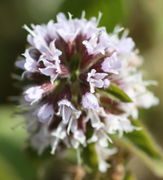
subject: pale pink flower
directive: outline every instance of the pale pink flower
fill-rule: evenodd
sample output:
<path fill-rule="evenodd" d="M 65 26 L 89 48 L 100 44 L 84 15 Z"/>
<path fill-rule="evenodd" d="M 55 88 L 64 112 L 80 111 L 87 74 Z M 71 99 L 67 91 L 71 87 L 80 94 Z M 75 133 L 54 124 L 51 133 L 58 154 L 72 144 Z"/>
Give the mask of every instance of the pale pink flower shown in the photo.
<path fill-rule="evenodd" d="M 95 87 L 102 88 L 108 88 L 110 83 L 110 82 L 107 77 L 109 75 L 106 73 L 96 73 L 96 70 L 94 69 L 92 69 L 91 72 L 88 73 L 87 80 L 89 82 L 90 86 L 90 92 L 93 93 L 95 92 Z"/>
<path fill-rule="evenodd" d="M 31 87 L 25 90 L 24 95 L 24 97 L 27 102 L 31 102 L 31 104 L 32 104 L 40 100 L 41 99 L 44 92 L 44 90 L 40 87 L 42 86 L 33 86 L 35 87 Z"/>
<path fill-rule="evenodd" d="M 75 148 L 78 152 L 86 147 L 89 143 L 93 144 L 98 156 L 99 164 L 99 170 L 105 172 L 109 166 L 107 162 L 109 157 L 118 151 L 114 149 L 108 149 L 109 143 L 113 143 L 110 137 L 111 134 L 118 134 L 120 138 L 124 132 L 128 133 L 139 129 L 131 124 L 130 117 L 137 118 L 139 107 L 148 108 L 158 103 L 158 100 L 146 87 L 152 83 L 143 80 L 142 73 L 137 70 L 143 60 L 135 49 L 135 44 L 131 38 L 126 36 L 128 35 L 126 31 L 122 32 L 122 28 L 116 28 L 113 33 L 108 34 L 105 27 L 98 27 L 99 21 L 101 14 L 98 19 L 94 17 L 89 20 L 86 19 L 84 12 L 80 18 L 73 18 L 69 13 L 69 19 L 62 13 L 58 13 L 56 22 L 51 20 L 47 24 L 39 25 L 31 25 L 31 28 L 23 26 L 29 33 L 27 39 L 29 46 L 22 55 L 22 59 L 16 62 L 16 66 L 23 70 L 22 80 L 28 82 L 23 94 L 25 101 L 26 112 L 25 113 L 27 130 L 30 134 L 29 141 L 33 148 L 38 150 L 41 154 L 47 147 L 51 146 L 51 152 L 53 155 L 56 151 L 71 147 Z M 126 102 L 116 95 L 118 92 L 127 94 L 132 100 Z M 87 136 L 91 131 L 91 137 Z"/>
<path fill-rule="evenodd" d="M 54 108 L 52 104 L 45 104 L 42 106 L 41 107 L 38 111 L 37 117 L 38 116 L 40 122 L 42 123 L 46 123 L 50 121 L 51 121 L 52 118 L 54 114 Z"/>
<path fill-rule="evenodd" d="M 102 70 L 105 72 L 109 73 L 118 74 L 118 70 L 120 69 L 121 65 L 120 61 L 119 61 L 116 53 L 113 53 L 111 57 L 109 57 L 105 58 L 103 62 L 102 63 Z"/>
<path fill-rule="evenodd" d="M 82 97 L 82 104 L 84 108 L 89 109 L 95 109 L 99 108 L 98 100 L 97 100 L 96 96 L 89 92 L 85 93 Z"/>

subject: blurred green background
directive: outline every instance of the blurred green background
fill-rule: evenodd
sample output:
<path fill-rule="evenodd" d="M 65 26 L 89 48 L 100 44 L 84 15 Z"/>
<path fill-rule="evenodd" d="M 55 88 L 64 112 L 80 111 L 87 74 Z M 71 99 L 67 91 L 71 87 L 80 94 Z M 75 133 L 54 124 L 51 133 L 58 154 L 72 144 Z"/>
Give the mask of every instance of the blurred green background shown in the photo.
<path fill-rule="evenodd" d="M 0 142 L 0 180 L 32 180 L 36 179 L 36 167 L 24 152 L 26 132 L 22 125 L 18 126 L 21 122 L 22 118 L 14 115 L 15 108 L 8 99 L 12 95 L 16 95 L 20 92 L 14 87 L 11 74 L 15 72 L 14 61 L 24 50 L 26 43 L 26 32 L 22 28 L 23 24 L 38 23 L 45 23 L 50 19 L 54 19 L 57 12 L 69 12 L 75 16 L 79 17 L 82 10 L 85 10 L 88 18 L 92 16 L 97 16 L 99 11 L 103 13 L 100 25 L 103 25 L 107 27 L 108 31 L 112 31 L 113 27 L 118 24 L 130 29 L 130 36 L 132 36 L 145 59 L 143 67 L 145 71 L 145 78 L 152 79 L 156 79 L 159 83 L 158 87 L 151 88 L 160 99 L 160 104 L 158 107 L 154 107 L 147 111 L 142 110 L 140 114 L 141 117 L 146 124 L 159 144 L 163 147 L 163 135 L 162 131 L 163 127 L 163 105 L 162 101 L 163 97 L 163 69 L 162 71 L 163 63 L 163 19 L 163 0 L 20 0 L 0 0 L 0 71 Z M 135 174 L 137 174 L 139 180 L 160 180 L 156 177 L 137 159 L 135 158 L 131 161 L 130 166 Z"/>

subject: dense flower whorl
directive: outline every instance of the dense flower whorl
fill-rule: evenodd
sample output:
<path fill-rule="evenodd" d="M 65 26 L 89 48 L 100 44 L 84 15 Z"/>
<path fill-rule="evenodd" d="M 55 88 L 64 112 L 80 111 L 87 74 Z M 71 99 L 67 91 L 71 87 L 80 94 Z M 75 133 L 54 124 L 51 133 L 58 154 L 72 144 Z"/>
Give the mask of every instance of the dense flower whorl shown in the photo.
<path fill-rule="evenodd" d="M 29 33 L 27 39 L 29 46 L 23 55 L 24 59 L 16 62 L 17 67 L 23 69 L 23 80 L 28 80 L 29 84 L 24 91 L 24 99 L 29 108 L 26 118 L 27 129 L 30 134 L 30 139 L 31 145 L 41 153 L 46 147 L 51 146 L 53 153 L 62 147 L 84 148 L 93 142 L 99 161 L 99 169 L 105 172 L 108 166 L 107 161 L 109 155 L 115 154 L 117 150 L 108 148 L 111 141 L 109 135 L 117 133 L 120 137 L 125 132 L 130 132 L 138 128 L 133 126 L 130 120 L 131 117 L 137 119 L 139 107 L 147 108 L 158 103 L 158 99 L 153 94 L 147 90 L 147 86 L 154 82 L 148 81 L 143 81 L 141 72 L 137 70 L 142 61 L 135 49 L 135 44 L 133 41 L 122 28 L 117 27 L 112 34 L 107 34 L 105 27 L 98 27 L 98 23 L 99 19 L 93 18 L 87 21 L 83 15 L 80 19 L 68 17 L 61 13 L 57 15 L 57 22 L 50 21 L 45 25 L 32 25 L 31 29 L 25 25 L 24 27 Z M 118 98 L 114 92 L 117 89 L 123 92 L 128 99 Z M 89 137 L 87 133 L 92 132 Z"/>

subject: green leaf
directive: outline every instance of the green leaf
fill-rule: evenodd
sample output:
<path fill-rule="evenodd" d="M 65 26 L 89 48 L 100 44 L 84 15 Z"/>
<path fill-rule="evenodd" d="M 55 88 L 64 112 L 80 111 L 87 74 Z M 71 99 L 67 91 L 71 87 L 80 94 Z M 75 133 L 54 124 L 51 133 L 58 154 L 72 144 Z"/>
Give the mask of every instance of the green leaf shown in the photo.
<path fill-rule="evenodd" d="M 124 135 L 121 141 L 122 141 L 123 145 L 125 145 L 129 150 L 142 159 L 142 161 L 158 176 L 163 177 L 163 153 L 158 146 L 154 140 L 151 136 L 147 129 L 145 128 L 143 124 L 138 121 L 132 121 L 133 124 L 138 127 L 142 127 L 142 130 L 134 131 L 130 133 Z"/>
<path fill-rule="evenodd" d="M 132 99 L 121 89 L 116 85 L 114 84 L 110 84 L 109 88 L 107 89 L 103 89 L 101 90 L 100 88 L 100 90 L 105 92 L 109 95 L 111 99 L 117 100 L 123 102 L 132 102 Z"/>

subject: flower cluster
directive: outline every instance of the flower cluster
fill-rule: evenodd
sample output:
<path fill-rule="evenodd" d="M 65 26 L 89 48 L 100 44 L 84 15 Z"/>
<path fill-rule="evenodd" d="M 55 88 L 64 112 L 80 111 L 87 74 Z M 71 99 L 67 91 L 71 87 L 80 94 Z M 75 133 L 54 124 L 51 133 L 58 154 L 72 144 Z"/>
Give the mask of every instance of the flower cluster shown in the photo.
<path fill-rule="evenodd" d="M 108 165 L 107 161 L 108 157 L 118 151 L 114 148 L 109 150 L 109 145 L 112 141 L 110 137 L 111 134 L 117 134 L 121 137 L 124 132 L 127 133 L 139 129 L 131 124 L 130 118 L 136 119 L 138 116 L 138 107 L 147 108 L 158 103 L 158 99 L 149 91 L 147 90 L 147 86 L 155 82 L 149 81 L 143 81 L 142 74 L 138 69 L 142 62 L 142 60 L 135 48 L 135 43 L 122 28 L 116 27 L 113 33 L 107 34 L 105 27 L 98 27 L 99 18 L 93 18 L 86 20 L 83 13 L 81 19 L 68 17 L 61 13 L 57 15 L 57 22 L 50 21 L 45 25 L 32 25 L 31 28 L 23 26 L 29 33 L 27 39 L 29 46 L 23 55 L 23 60 L 16 61 L 16 66 L 24 70 L 23 75 L 23 80 L 28 82 L 28 86 L 26 86 L 23 93 L 26 107 L 26 123 L 27 129 L 30 135 L 29 139 L 32 146 L 41 153 L 46 148 L 51 146 L 51 152 L 54 153 L 67 147 L 72 147 L 76 149 L 80 149 L 84 148 L 90 144 L 93 144 L 99 161 L 99 170 L 103 172 L 107 170 Z"/>

